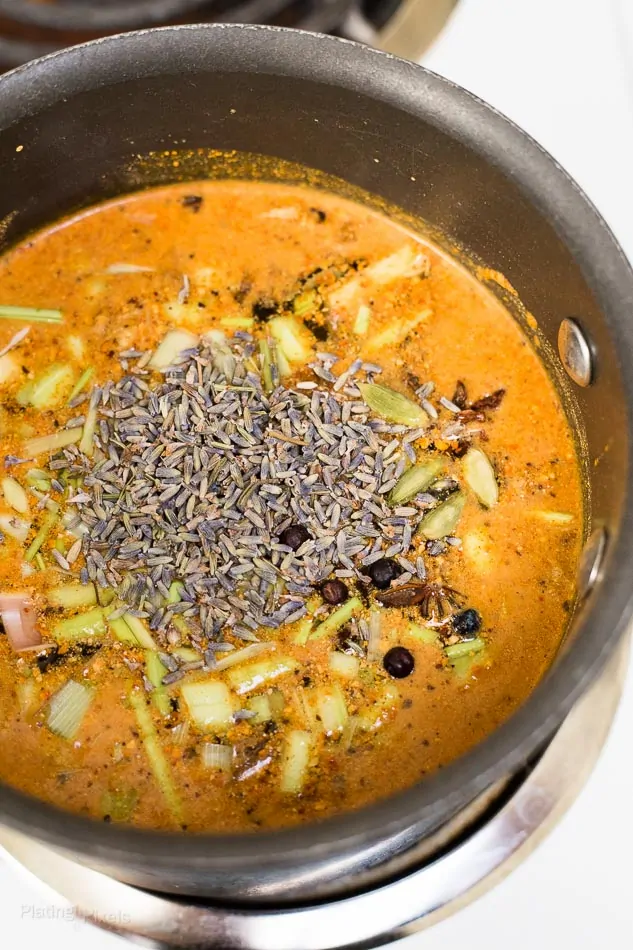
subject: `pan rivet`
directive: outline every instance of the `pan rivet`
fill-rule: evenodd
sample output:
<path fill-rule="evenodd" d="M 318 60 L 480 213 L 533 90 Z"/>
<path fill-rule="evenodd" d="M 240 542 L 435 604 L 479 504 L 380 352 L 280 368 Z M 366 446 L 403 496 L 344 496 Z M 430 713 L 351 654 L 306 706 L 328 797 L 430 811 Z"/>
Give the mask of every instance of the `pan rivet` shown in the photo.
<path fill-rule="evenodd" d="M 581 558 L 578 573 L 578 595 L 581 600 L 587 597 L 598 581 L 601 571 L 607 544 L 607 534 L 605 528 L 597 528 L 591 534 L 585 545 Z"/>
<path fill-rule="evenodd" d="M 560 358 L 565 369 L 570 378 L 579 386 L 586 387 L 591 384 L 593 375 L 593 354 L 589 343 L 583 331 L 577 322 L 569 318 L 564 318 L 560 325 L 558 336 L 558 346 Z"/>

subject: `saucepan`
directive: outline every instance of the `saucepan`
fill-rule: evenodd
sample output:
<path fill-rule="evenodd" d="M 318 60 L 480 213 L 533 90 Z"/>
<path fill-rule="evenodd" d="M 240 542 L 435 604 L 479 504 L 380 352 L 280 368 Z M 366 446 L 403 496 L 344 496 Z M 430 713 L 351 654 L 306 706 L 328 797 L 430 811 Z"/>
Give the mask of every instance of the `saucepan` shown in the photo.
<path fill-rule="evenodd" d="M 171 28 L 117 36 L 56 54 L 0 78 L 0 250 L 72 210 L 132 188 L 201 173 L 199 165 L 178 160 L 179 149 L 204 158 L 210 150 L 273 157 L 284 167 L 310 166 L 327 180 L 340 180 L 427 223 L 429 228 L 503 276 L 538 322 L 542 350 L 562 388 L 585 459 L 587 506 L 586 546 L 579 581 L 579 603 L 571 633 L 560 657 L 527 702 L 483 743 L 438 774 L 393 797 L 351 814 L 292 829 L 252 835 L 196 835 L 157 833 L 107 825 L 64 812 L 6 787 L 0 787 L 0 821 L 124 882 L 156 890 L 237 904 L 329 900 L 405 872 L 452 821 L 529 766 L 597 675 L 627 629 L 633 607 L 633 497 L 631 493 L 633 389 L 633 275 L 613 236 L 582 192 L 549 155 L 517 127 L 469 93 L 409 62 L 337 38 L 265 27 L 215 25 Z"/>

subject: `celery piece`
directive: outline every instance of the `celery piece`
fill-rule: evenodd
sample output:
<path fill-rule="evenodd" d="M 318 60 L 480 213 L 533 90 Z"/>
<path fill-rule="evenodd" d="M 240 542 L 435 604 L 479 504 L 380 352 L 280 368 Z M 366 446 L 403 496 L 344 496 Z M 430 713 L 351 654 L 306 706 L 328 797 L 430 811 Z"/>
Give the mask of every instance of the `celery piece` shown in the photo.
<path fill-rule="evenodd" d="M 83 433 L 83 427 L 76 427 L 71 429 L 59 430 L 52 434 L 33 438 L 26 440 L 24 444 L 25 452 L 30 456 L 34 456 L 45 453 L 52 453 L 69 445 L 79 442 Z"/>
<path fill-rule="evenodd" d="M 388 421 L 412 427 L 425 427 L 429 421 L 429 417 L 422 407 L 399 392 L 381 384 L 373 383 L 359 383 L 358 385 L 363 399 L 369 408 Z"/>
<path fill-rule="evenodd" d="M 352 618 L 355 613 L 362 609 L 363 605 L 360 597 L 353 597 L 344 603 L 320 624 L 315 628 L 310 637 L 311 641 L 321 639 L 337 631 Z"/>
<path fill-rule="evenodd" d="M 145 651 L 145 675 L 152 685 L 157 688 L 161 687 L 163 678 L 168 671 L 160 659 L 157 652 L 152 650 Z"/>
<path fill-rule="evenodd" d="M 331 671 L 345 679 L 353 680 L 358 678 L 360 666 L 360 661 L 358 656 L 345 654 L 340 652 L 332 652 L 329 658 L 329 667 Z"/>
<path fill-rule="evenodd" d="M 424 644 L 439 644 L 439 639 L 437 630 L 417 624 L 410 624 L 406 630 L 406 636 Z"/>
<path fill-rule="evenodd" d="M 87 637 L 104 636 L 106 632 L 106 624 L 103 610 L 98 607 L 76 616 L 60 622 L 53 627 L 51 633 L 55 640 L 79 640 Z"/>
<path fill-rule="evenodd" d="M 282 765 L 281 791 L 287 794 L 298 794 L 302 791 L 307 776 L 312 748 L 312 736 L 308 731 L 294 730 L 287 735 L 284 745 Z"/>
<path fill-rule="evenodd" d="M 192 722 L 199 728 L 205 731 L 214 732 L 226 731 L 232 724 L 236 705 L 226 684 L 216 679 L 208 679 L 190 683 L 185 683 L 181 688 L 181 694 L 188 708 Z"/>
<path fill-rule="evenodd" d="M 146 753 L 151 767 L 162 794 L 175 820 L 181 825 L 183 820 L 183 812 L 179 796 L 174 784 L 172 773 L 161 745 L 145 696 L 139 692 L 131 692 L 130 697 L 130 703 L 135 713 Z"/>
<path fill-rule="evenodd" d="M 48 512 L 39 530 L 25 554 L 25 559 L 28 563 L 33 560 L 60 519 L 59 511 L 57 509 Z"/>
<path fill-rule="evenodd" d="M 272 659 L 251 664 L 231 670 L 227 675 L 231 684 L 240 695 L 247 693 L 282 676 L 296 671 L 299 665 L 292 657 L 280 656 Z"/>
<path fill-rule="evenodd" d="M 10 514 L 0 514 L 0 530 L 3 534 L 13 538 L 23 545 L 28 536 L 31 526 L 31 522 Z"/>
<path fill-rule="evenodd" d="M 21 320 L 30 322 L 61 323 L 63 318 L 62 312 L 60 310 L 1 305 L 0 308 L 0 319 Z"/>
<path fill-rule="evenodd" d="M 93 698 L 93 691 L 90 687 L 70 679 L 50 700 L 47 719 L 47 726 L 52 732 L 61 737 L 70 740 L 74 739 L 80 727 Z"/>
<path fill-rule="evenodd" d="M 404 472 L 388 496 L 388 504 L 392 506 L 401 505 L 414 498 L 417 494 L 426 490 L 438 476 L 444 467 L 445 463 L 444 459 L 428 459 L 414 465 Z"/>
<path fill-rule="evenodd" d="M 454 644 L 445 647 L 445 654 L 449 659 L 454 660 L 467 656 L 479 653 L 485 649 L 486 643 L 482 638 L 475 638 L 475 639 Z"/>
<path fill-rule="evenodd" d="M 72 371 L 69 365 L 63 364 L 52 364 L 41 377 L 32 383 L 28 400 L 29 404 L 37 409 L 54 409 L 64 401 L 64 397 L 69 389 L 72 378 Z"/>
<path fill-rule="evenodd" d="M 188 331 L 180 329 L 173 329 L 168 331 L 160 344 L 155 351 L 150 361 L 149 366 L 155 369 L 161 370 L 171 366 L 183 351 L 196 347 L 199 342 L 199 337 Z"/>
<path fill-rule="evenodd" d="M 4 477 L 0 483 L 5 499 L 13 509 L 21 514 L 26 514 L 29 510 L 29 502 L 27 494 L 23 487 L 13 477 Z"/>
<path fill-rule="evenodd" d="M 122 618 L 130 629 L 139 645 L 146 649 L 153 650 L 158 650 L 157 645 L 147 627 L 140 618 L 136 618 L 127 612 Z"/>
<path fill-rule="evenodd" d="M 348 719 L 348 713 L 344 695 L 338 684 L 333 686 L 321 688 L 317 690 L 315 706 L 323 731 L 329 736 L 341 733 Z"/>
<path fill-rule="evenodd" d="M 246 707 L 255 714 L 249 721 L 254 724 L 261 724 L 270 721 L 273 717 L 269 695 L 263 694 L 251 698 Z"/>
<path fill-rule="evenodd" d="M 82 373 L 69 394 L 66 405 L 69 405 L 84 389 L 94 374 L 95 370 L 94 367 L 89 367 Z"/>
<path fill-rule="evenodd" d="M 101 801 L 101 806 L 102 814 L 114 821 L 129 822 L 131 819 L 138 804 L 139 799 L 139 795 L 137 790 L 133 788 L 126 789 L 106 790 L 103 795 Z"/>
<path fill-rule="evenodd" d="M 73 584 L 52 588 L 48 593 L 48 601 L 53 606 L 68 609 L 76 609 L 82 607 L 89 607 L 97 605 L 97 592 L 94 584 L 90 582 L 86 584 Z"/>
<path fill-rule="evenodd" d="M 307 362 L 312 354 L 312 349 L 307 339 L 307 333 L 299 323 L 291 316 L 279 316 L 271 319 L 268 324 L 268 329 L 277 342 L 286 359 L 291 362 Z"/>

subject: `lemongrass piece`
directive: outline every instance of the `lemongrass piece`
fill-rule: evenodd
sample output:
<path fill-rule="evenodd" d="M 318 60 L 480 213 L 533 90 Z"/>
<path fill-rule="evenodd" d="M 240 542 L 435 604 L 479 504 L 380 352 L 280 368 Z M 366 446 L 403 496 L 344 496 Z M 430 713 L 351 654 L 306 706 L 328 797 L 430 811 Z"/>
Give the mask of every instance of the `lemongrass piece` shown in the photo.
<path fill-rule="evenodd" d="M 491 508 L 497 503 L 499 496 L 499 490 L 493 467 L 486 454 L 480 448 L 471 447 L 464 457 L 462 464 L 466 482 L 482 504 L 487 508 Z"/>
<path fill-rule="evenodd" d="M 61 310 L 10 306 L 0 306 L 0 319 L 21 320 L 32 322 L 55 323 L 61 323 L 63 318 Z"/>
<path fill-rule="evenodd" d="M 29 456 L 36 456 L 45 453 L 52 453 L 69 445 L 79 442 L 83 433 L 83 427 L 75 427 L 67 430 L 60 430 L 52 434 L 33 438 L 25 441 L 24 445 L 25 451 Z"/>
<path fill-rule="evenodd" d="M 43 492 L 50 490 L 50 473 L 42 469 L 38 469 L 34 468 L 27 471 L 26 476 L 26 482 L 32 487 L 34 487 Z"/>
<path fill-rule="evenodd" d="M 574 521 L 574 517 L 571 513 L 543 510 L 534 510 L 528 512 L 529 515 L 550 524 L 563 526 L 568 525 Z"/>
<path fill-rule="evenodd" d="M 273 716 L 269 695 L 263 694 L 252 698 L 248 703 L 247 708 L 254 714 L 249 721 L 254 724 L 262 724 L 272 720 Z"/>
<path fill-rule="evenodd" d="M 345 679 L 352 680 L 357 680 L 360 668 L 360 661 L 359 657 L 338 652 L 332 652 L 329 657 L 329 669 L 335 674 Z"/>
<path fill-rule="evenodd" d="M 397 251 L 367 267 L 362 276 L 382 285 L 389 283 L 397 279 L 424 276 L 429 272 L 430 264 L 425 254 L 421 252 L 419 248 L 406 245 Z"/>
<path fill-rule="evenodd" d="M 448 658 L 453 660 L 479 653 L 485 649 L 486 644 L 484 640 L 480 638 L 449 645 L 445 647 L 445 653 Z"/>
<path fill-rule="evenodd" d="M 52 628 L 51 633 L 55 641 L 70 641 L 93 637 L 101 637 L 105 635 L 107 629 L 103 610 L 99 608 L 94 608 L 76 616 L 59 622 Z"/>
<path fill-rule="evenodd" d="M 368 335 L 372 313 L 371 308 L 365 305 L 359 307 L 353 326 L 353 330 L 354 334 L 364 337 Z"/>
<path fill-rule="evenodd" d="M 48 538 L 51 532 L 60 520 L 60 515 L 57 506 L 55 509 L 48 512 L 39 530 L 25 554 L 25 559 L 28 563 L 33 560 L 42 546 Z"/>
<path fill-rule="evenodd" d="M 11 339 L 0 351 L 0 360 L 23 341 L 31 330 L 28 326 L 18 331 Z M 0 382 L 5 381 L 2 380 L 1 371 L 0 372 Z"/>
<path fill-rule="evenodd" d="M 272 369 L 271 350 L 268 340 L 261 339 L 259 343 L 261 363 L 261 373 L 264 391 L 268 394 L 272 393 L 274 387 Z"/>
<path fill-rule="evenodd" d="M 410 427 L 425 427 L 428 422 L 428 416 L 422 407 L 395 390 L 377 383 L 359 383 L 358 385 L 363 399 L 369 408 L 388 421 Z"/>
<path fill-rule="evenodd" d="M 293 311 L 297 317 L 302 318 L 310 315 L 319 309 L 318 300 L 318 295 L 316 290 L 312 289 L 303 292 L 294 298 L 293 303 Z"/>
<path fill-rule="evenodd" d="M 33 382 L 29 388 L 28 397 L 25 403 L 18 396 L 18 400 L 21 404 L 29 404 L 37 409 L 54 409 L 63 401 L 66 392 L 71 383 L 72 373 L 70 366 L 63 364 L 52 364 L 44 373 Z"/>
<path fill-rule="evenodd" d="M 23 545 L 28 536 L 31 526 L 31 522 L 10 514 L 0 514 L 0 532 L 13 538 Z"/>
<path fill-rule="evenodd" d="M 105 273 L 112 275 L 134 274 L 141 273 L 150 273 L 155 272 L 155 268 L 147 266 L 133 264 L 129 263 L 121 262 L 110 265 L 105 269 Z"/>
<path fill-rule="evenodd" d="M 275 643 L 271 641 L 253 643 L 243 649 L 232 652 L 221 660 L 218 661 L 214 669 L 220 671 L 245 662 L 275 647 Z"/>
<path fill-rule="evenodd" d="M 239 695 L 250 692 L 265 684 L 273 681 L 282 676 L 298 670 L 298 664 L 292 657 L 280 656 L 272 659 L 251 664 L 231 670 L 227 676 L 230 683 Z"/>
<path fill-rule="evenodd" d="M 411 624 L 406 628 L 405 635 L 408 637 L 418 642 L 429 645 L 438 645 L 440 642 L 437 630 L 417 624 Z"/>
<path fill-rule="evenodd" d="M 173 816 L 178 823 L 182 823 L 183 819 L 182 805 L 174 783 L 171 771 L 160 742 L 145 696 L 139 692 L 131 692 L 130 697 L 130 703 L 136 716 L 146 754 L 157 782 L 165 800 Z"/>
<path fill-rule="evenodd" d="M 135 646 L 139 646 L 138 641 L 130 628 L 122 617 L 112 619 L 106 614 L 107 622 L 117 640 Z M 113 609 L 110 613 L 114 613 Z"/>
<path fill-rule="evenodd" d="M 23 487 L 12 477 L 5 477 L 0 483 L 1 488 L 8 505 L 21 514 L 26 514 L 29 510 L 29 502 L 27 494 Z"/>
<path fill-rule="evenodd" d="M 78 361 L 83 361 L 85 354 L 85 347 L 83 339 L 81 337 L 74 335 L 67 336 L 66 342 L 71 355 Z"/>
<path fill-rule="evenodd" d="M 408 320 L 403 320 L 397 321 L 380 333 L 372 336 L 368 341 L 368 347 L 372 350 L 378 350 L 388 346 L 398 345 L 404 341 L 420 324 L 424 322 L 433 314 L 432 310 L 427 308 Z"/>
<path fill-rule="evenodd" d="M 320 624 L 315 628 L 310 637 L 310 640 L 319 640 L 334 633 L 350 620 L 355 613 L 362 609 L 363 604 L 359 597 L 353 597 L 344 603 Z"/>
<path fill-rule="evenodd" d="M 269 331 L 278 343 L 280 349 L 288 361 L 306 363 L 312 354 L 312 350 L 307 337 L 307 333 L 293 317 L 285 316 L 278 316 L 270 320 L 268 324 Z"/>
<path fill-rule="evenodd" d="M 416 464 L 404 472 L 388 496 L 388 504 L 392 506 L 401 505 L 412 499 L 418 494 L 425 491 L 439 475 L 445 466 L 445 461 L 441 459 L 429 459 Z"/>
<path fill-rule="evenodd" d="M 204 731 L 217 732 L 229 730 L 233 722 L 233 715 L 237 707 L 226 684 L 216 679 L 207 679 L 182 685 L 181 694 L 187 707 L 192 722 L 200 729 Z"/>
<path fill-rule="evenodd" d="M 158 649 L 157 645 L 149 630 L 140 618 L 135 617 L 127 612 L 122 618 L 130 629 L 139 645 L 147 649 L 154 650 Z"/>
<path fill-rule="evenodd" d="M 53 588 L 48 591 L 47 597 L 51 606 L 67 609 L 77 609 L 83 607 L 97 606 L 97 592 L 94 583 L 90 582 L 87 584 L 72 584 Z"/>
<path fill-rule="evenodd" d="M 185 330 L 179 329 L 173 329 L 168 331 L 151 358 L 149 366 L 155 369 L 164 369 L 172 365 L 182 352 L 197 346 L 200 338 L 196 335 Z"/>
<path fill-rule="evenodd" d="M 374 731 L 383 726 L 385 722 L 389 719 L 400 702 L 400 694 L 394 683 L 386 683 L 377 699 L 370 708 L 367 709 L 357 716 L 358 727 L 364 731 Z"/>
<path fill-rule="evenodd" d="M 231 329 L 237 330 L 242 329 L 249 330 L 254 326 L 255 322 L 254 318 L 238 315 L 231 316 L 227 316 L 220 319 L 219 324 Z"/>
<path fill-rule="evenodd" d="M 41 636 L 36 627 L 35 609 L 28 595 L 24 594 L 0 594 L 0 617 L 7 637 L 13 649 L 18 652 L 40 646 L 42 642 Z"/>
<path fill-rule="evenodd" d="M 293 730 L 287 735 L 284 745 L 282 761 L 282 775 L 280 788 L 283 793 L 290 794 L 299 794 L 304 786 L 310 762 L 312 747 L 312 737 L 310 733 L 302 730 Z"/>
<path fill-rule="evenodd" d="M 8 354 L 0 355 L 0 386 L 8 382 L 17 375 L 19 368 L 17 363 L 13 357 Z"/>
<path fill-rule="evenodd" d="M 233 747 L 210 742 L 203 742 L 201 749 L 201 757 L 203 765 L 208 768 L 230 773 L 233 767 Z"/>
<path fill-rule="evenodd" d="M 169 733 L 170 738 L 174 745 L 183 747 L 187 744 L 191 730 L 190 722 L 187 720 L 184 722 L 179 724 L 171 729 Z"/>
<path fill-rule="evenodd" d="M 466 501 L 465 493 L 458 492 L 423 517 L 419 530 L 428 540 L 439 540 L 453 534 L 461 517 Z"/>
<path fill-rule="evenodd" d="M 19 683 L 16 688 L 20 711 L 23 716 L 27 716 L 34 711 L 37 705 L 37 696 L 38 686 L 32 677 Z"/>
<path fill-rule="evenodd" d="M 84 389 L 94 374 L 95 370 L 94 367 L 88 367 L 81 375 L 75 384 L 70 393 L 67 400 L 66 405 L 69 405 Z"/>
<path fill-rule="evenodd" d="M 201 652 L 189 647 L 179 647 L 172 650 L 171 652 L 173 656 L 178 658 L 185 663 L 196 662 L 202 658 L 202 654 Z"/>
<path fill-rule="evenodd" d="M 146 665 L 145 668 L 145 675 L 152 685 L 157 688 L 161 686 L 163 678 L 168 671 L 162 662 L 157 652 L 152 650 L 147 650 L 145 654 Z"/>
<path fill-rule="evenodd" d="M 84 718 L 93 699 L 93 690 L 86 685 L 70 679 L 52 698 L 49 704 L 47 720 L 47 725 L 51 732 L 67 740 L 73 740 L 81 727 Z"/>
<path fill-rule="evenodd" d="M 96 406 L 90 405 L 86 416 L 81 439 L 79 443 L 79 450 L 88 457 L 92 457 L 94 450 L 94 438 L 97 422 L 97 410 Z"/>
<path fill-rule="evenodd" d="M 328 737 L 342 733 L 348 718 L 348 712 L 343 692 L 337 684 L 333 686 L 322 688 L 317 691 L 316 701 L 315 705 L 318 718 L 322 729 Z"/>
<path fill-rule="evenodd" d="M 381 628 L 381 612 L 375 609 L 370 612 L 368 625 L 369 627 L 369 632 L 367 648 L 367 658 L 369 662 L 374 662 L 379 658 L 380 654 Z"/>

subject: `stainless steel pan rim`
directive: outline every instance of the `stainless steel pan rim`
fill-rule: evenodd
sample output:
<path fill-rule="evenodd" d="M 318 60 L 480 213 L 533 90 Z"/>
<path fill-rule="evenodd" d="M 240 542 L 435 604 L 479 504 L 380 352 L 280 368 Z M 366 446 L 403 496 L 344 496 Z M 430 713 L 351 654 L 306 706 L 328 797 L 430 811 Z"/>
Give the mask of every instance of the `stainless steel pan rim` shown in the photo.
<path fill-rule="evenodd" d="M 130 80 L 163 75 L 237 70 L 244 74 L 296 77 L 323 87 L 334 86 L 388 106 L 397 114 L 415 115 L 446 132 L 513 180 L 527 199 L 554 228 L 573 255 L 600 306 L 619 360 L 628 432 L 633 431 L 633 323 L 629 318 L 633 301 L 633 274 L 611 232 L 579 188 L 544 150 L 508 120 L 475 97 L 445 79 L 392 56 L 345 40 L 271 27 L 212 25 L 168 28 L 108 38 L 50 56 L 15 70 L 0 80 L 0 135 L 26 116 L 37 116 L 53 104 L 88 90 Z M 340 874 L 353 865 L 359 854 L 376 861 L 386 839 L 407 842 L 415 829 L 478 795 L 503 775 L 514 773 L 545 743 L 598 674 L 625 631 L 633 609 L 630 566 L 633 561 L 633 502 L 627 481 L 620 520 L 612 533 L 599 589 L 583 609 L 574 643 L 518 712 L 482 744 L 455 763 L 406 792 L 352 814 L 292 830 L 252 835 L 186 837 L 105 826 L 58 810 L 5 787 L 0 789 L 0 817 L 7 825 L 74 852 L 85 860 L 126 866 L 139 857 L 167 875 L 176 858 L 194 869 L 230 874 L 246 864 L 251 868 L 298 868 L 308 854 L 314 862 L 336 858 Z M 628 473 L 633 467 L 631 440 L 626 445 Z"/>

